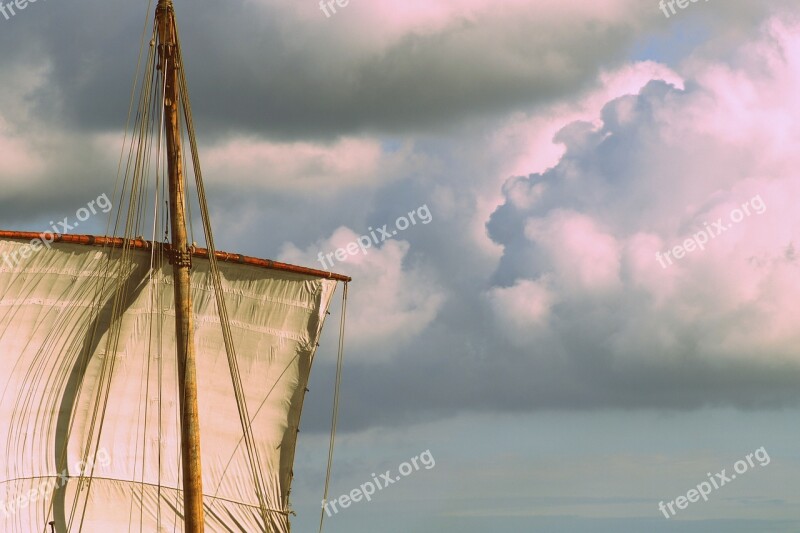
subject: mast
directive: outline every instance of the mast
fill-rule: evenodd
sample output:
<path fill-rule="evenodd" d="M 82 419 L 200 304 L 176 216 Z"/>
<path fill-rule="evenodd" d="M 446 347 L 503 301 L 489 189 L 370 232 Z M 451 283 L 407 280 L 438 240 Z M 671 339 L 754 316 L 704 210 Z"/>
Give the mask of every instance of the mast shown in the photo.
<path fill-rule="evenodd" d="M 186 231 L 184 172 L 182 161 L 179 114 L 178 57 L 174 8 L 171 0 L 159 0 L 156 12 L 156 21 L 159 40 L 159 56 L 164 82 L 164 117 L 168 164 L 170 225 L 172 238 L 170 259 L 173 267 L 175 309 L 176 313 L 176 342 L 179 378 L 179 393 L 181 404 L 181 444 L 185 533 L 203 533 L 204 529 L 202 480 L 196 364 L 192 302 L 190 288 L 191 254 Z"/>

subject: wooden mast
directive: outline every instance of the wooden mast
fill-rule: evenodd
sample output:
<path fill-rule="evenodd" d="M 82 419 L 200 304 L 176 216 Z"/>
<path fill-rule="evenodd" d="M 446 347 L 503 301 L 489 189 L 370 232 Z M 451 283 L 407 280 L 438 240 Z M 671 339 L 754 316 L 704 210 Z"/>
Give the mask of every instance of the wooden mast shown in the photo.
<path fill-rule="evenodd" d="M 173 268 L 175 309 L 176 315 L 176 341 L 179 377 L 179 393 L 181 404 L 181 440 L 185 533 L 204 533 L 203 498 L 196 365 L 192 303 L 190 288 L 191 252 L 186 231 L 184 172 L 181 149 L 181 134 L 179 122 L 179 85 L 177 43 L 174 8 L 171 0 L 159 0 L 156 12 L 156 21 L 159 40 L 159 55 L 164 84 L 164 117 L 169 179 L 169 204 L 172 241 L 172 253 L 170 258 Z"/>

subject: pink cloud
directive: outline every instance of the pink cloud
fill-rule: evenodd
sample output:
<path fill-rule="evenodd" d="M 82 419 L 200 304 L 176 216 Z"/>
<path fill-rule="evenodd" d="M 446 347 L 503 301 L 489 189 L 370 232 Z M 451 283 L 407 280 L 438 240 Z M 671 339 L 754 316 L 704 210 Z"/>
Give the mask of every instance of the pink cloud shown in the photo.
<path fill-rule="evenodd" d="M 542 219 L 530 219 L 525 226 L 525 236 L 545 250 L 552 263 L 552 275 L 561 280 L 561 289 L 567 291 L 602 291 L 618 287 L 620 280 L 620 247 L 615 237 L 603 229 L 590 217 L 577 213 L 565 211 L 556 211 Z"/>
<path fill-rule="evenodd" d="M 800 27 L 772 19 L 758 38 L 727 54 L 725 60 L 698 54 L 680 69 L 687 82 L 685 91 L 672 73 L 672 88 L 662 84 L 648 85 L 639 95 L 608 99 L 601 115 L 599 108 L 604 95 L 581 111 L 521 120 L 504 131 L 501 140 L 531 140 L 528 163 L 539 175 L 509 179 L 504 186 L 503 226 L 497 229 L 508 260 L 520 258 L 515 268 L 533 278 L 546 273 L 554 299 L 591 316 L 592 305 L 614 306 L 617 320 L 599 343 L 608 341 L 620 360 L 660 357 L 677 360 L 684 356 L 741 359 L 796 360 L 800 331 L 794 326 L 800 311 L 800 214 L 793 201 L 800 196 L 800 155 L 795 144 L 800 132 L 800 43 Z M 665 269 L 655 255 L 672 249 L 719 219 L 729 227 L 700 250 L 691 251 Z M 620 69 L 606 96 L 634 88 L 651 75 L 663 79 L 668 73 L 650 65 L 642 71 Z M 553 162 L 552 142 L 543 134 L 575 116 L 585 121 L 560 133 L 564 148 Z M 758 197 L 766 208 L 731 224 L 731 214 Z M 522 242 L 506 229 L 512 216 L 530 242 Z M 525 155 L 508 163 L 525 166 Z M 603 314 L 603 327 L 612 325 Z"/>

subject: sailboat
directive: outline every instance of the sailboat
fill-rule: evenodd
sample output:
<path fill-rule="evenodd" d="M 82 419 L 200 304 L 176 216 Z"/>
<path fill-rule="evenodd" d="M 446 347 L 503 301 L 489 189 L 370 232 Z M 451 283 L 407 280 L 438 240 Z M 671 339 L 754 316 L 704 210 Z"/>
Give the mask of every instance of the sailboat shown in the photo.
<path fill-rule="evenodd" d="M 215 250 L 173 3 L 159 0 L 153 22 L 146 25 L 140 54 L 141 78 L 137 75 L 131 98 L 131 135 L 126 134 L 118 179 L 117 210 L 104 236 L 0 231 L 0 422 L 0 529 L 3 533 L 144 532 L 288 532 L 292 470 L 304 396 L 322 328 L 338 284 L 344 284 L 337 379 L 340 373 L 348 276 Z M 189 192 L 189 166 L 194 177 L 205 248 L 195 244 Z"/>

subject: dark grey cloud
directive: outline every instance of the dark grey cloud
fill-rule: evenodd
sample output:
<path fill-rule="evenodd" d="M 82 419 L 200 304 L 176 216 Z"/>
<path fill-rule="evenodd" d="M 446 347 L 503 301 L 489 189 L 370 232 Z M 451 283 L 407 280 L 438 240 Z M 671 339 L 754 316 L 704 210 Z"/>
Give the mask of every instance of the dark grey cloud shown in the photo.
<path fill-rule="evenodd" d="M 520 10 L 525 20 L 513 20 L 514 10 L 506 17 L 493 17 L 482 20 L 455 19 L 436 33 L 409 33 L 381 49 L 364 49 L 368 44 L 348 42 L 339 20 L 294 20 L 288 8 L 260 7 L 254 3 L 198 1 L 188 5 L 177 2 L 190 86 L 199 124 L 210 137 L 231 132 L 248 132 L 279 138 L 322 138 L 357 132 L 410 132 L 448 129 L 470 118 L 505 113 L 561 97 L 589 83 L 602 66 L 619 62 L 639 30 L 627 20 L 587 23 L 578 19 L 570 31 L 557 30 L 532 17 L 533 10 Z M 0 42 L 6 49 L 28 43 L 21 55 L 7 55 L 3 63 L 32 61 L 50 63 L 46 86 L 33 94 L 39 116 L 59 120 L 78 131 L 118 130 L 124 121 L 146 3 L 90 2 L 37 4 L 4 24 Z"/>

